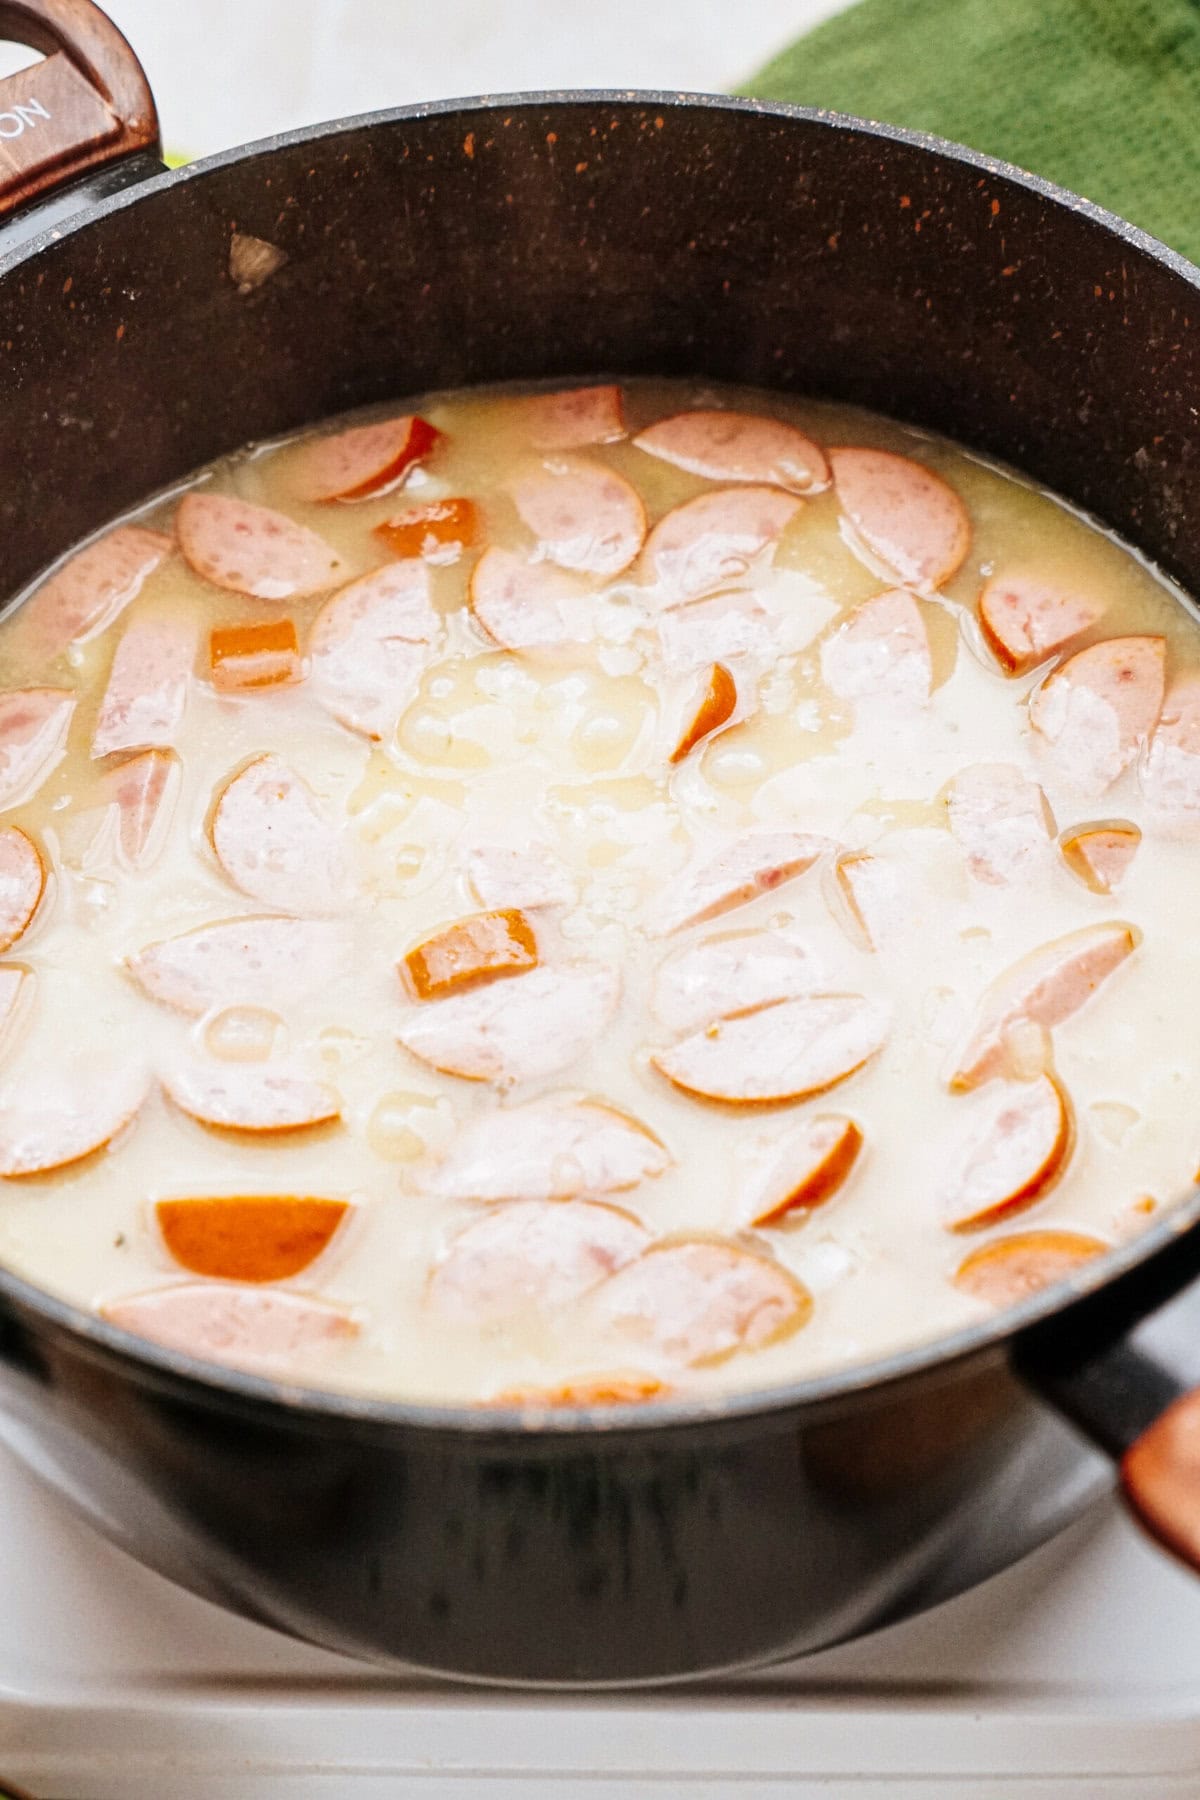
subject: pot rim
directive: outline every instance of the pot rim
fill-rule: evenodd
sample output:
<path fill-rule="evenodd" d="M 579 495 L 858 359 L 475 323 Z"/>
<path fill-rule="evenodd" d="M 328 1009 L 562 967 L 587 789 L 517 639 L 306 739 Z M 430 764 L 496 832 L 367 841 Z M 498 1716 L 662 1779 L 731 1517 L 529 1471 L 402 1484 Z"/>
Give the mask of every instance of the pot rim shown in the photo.
<path fill-rule="evenodd" d="M 957 1331 L 860 1363 L 773 1386 L 621 1406 L 536 1410 L 486 1405 L 442 1405 L 392 1400 L 330 1388 L 308 1388 L 209 1362 L 156 1345 L 38 1287 L 0 1264 L 0 1304 L 41 1319 L 105 1360 L 133 1363 L 142 1379 L 218 1404 L 227 1399 L 253 1410 L 278 1409 L 317 1420 L 485 1439 L 583 1440 L 654 1433 L 828 1407 L 926 1375 L 1004 1350 L 1016 1337 L 1151 1260 L 1200 1226 L 1200 1183 L 1134 1237 L 1084 1265 L 1073 1276 L 1014 1306 Z M 60 214 L 3 254 L 4 228 L 0 224 L 0 281 L 50 247 L 144 200 L 252 159 L 374 127 L 389 127 L 441 116 L 536 112 L 594 104 L 607 110 L 724 111 L 864 135 L 964 165 L 1087 219 L 1200 292 L 1200 268 L 1150 234 L 1110 211 L 1038 175 L 936 135 L 829 110 L 720 94 L 630 89 L 558 89 L 444 99 L 343 117 L 259 139 L 141 179 L 64 219 Z"/>

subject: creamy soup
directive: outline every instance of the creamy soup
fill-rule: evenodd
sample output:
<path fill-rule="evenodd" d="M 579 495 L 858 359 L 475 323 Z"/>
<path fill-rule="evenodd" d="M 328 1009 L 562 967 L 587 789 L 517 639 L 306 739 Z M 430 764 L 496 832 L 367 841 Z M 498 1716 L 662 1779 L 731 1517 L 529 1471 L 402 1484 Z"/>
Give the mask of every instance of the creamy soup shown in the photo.
<path fill-rule="evenodd" d="M 78 551 L 0 624 L 0 1261 L 36 1283 L 169 1347 L 306 1383 L 440 1403 L 596 1403 L 780 1383 L 952 1331 L 1067 1275 L 1184 1191 L 1197 1168 L 1199 939 L 1189 926 L 1200 861 L 1200 636 L 1181 596 L 1130 552 L 1048 495 L 946 443 L 849 409 L 672 383 L 553 393 L 454 393 L 227 459 Z"/>

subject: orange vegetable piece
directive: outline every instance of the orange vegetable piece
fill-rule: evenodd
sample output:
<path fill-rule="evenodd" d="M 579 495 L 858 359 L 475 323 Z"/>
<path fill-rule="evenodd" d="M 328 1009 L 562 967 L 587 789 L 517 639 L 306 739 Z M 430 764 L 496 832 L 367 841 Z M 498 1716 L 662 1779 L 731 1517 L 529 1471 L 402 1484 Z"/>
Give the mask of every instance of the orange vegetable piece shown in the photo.
<path fill-rule="evenodd" d="M 248 625 L 220 626 L 212 630 L 210 640 L 210 662 L 213 684 L 218 690 L 230 692 L 260 688 L 299 681 L 302 673 L 295 623 L 287 617 Z"/>
<path fill-rule="evenodd" d="M 525 915 L 516 909 L 477 914 L 447 926 L 406 954 L 402 966 L 407 984 L 417 1000 L 436 999 L 495 978 L 516 975 L 538 966 L 537 939 Z"/>
<path fill-rule="evenodd" d="M 1038 1230 L 995 1239 L 975 1250 L 961 1263 L 953 1279 L 955 1286 L 965 1293 L 996 1306 L 1014 1305 L 1069 1275 L 1077 1267 L 1110 1248 L 1104 1241 L 1086 1234 L 1061 1230 Z"/>
<path fill-rule="evenodd" d="M 164 1245 L 176 1262 L 193 1273 L 212 1278 L 253 1282 L 284 1281 L 302 1272 L 323 1252 L 349 1212 L 348 1202 L 322 1198 L 282 1196 L 223 1196 L 161 1200 L 154 1209 Z"/>
<path fill-rule="evenodd" d="M 477 511 L 472 501 L 465 498 L 448 498 L 414 507 L 375 527 L 376 534 L 397 558 L 422 558 L 433 563 L 448 563 L 456 561 L 464 548 L 476 543 L 478 528 Z"/>
<path fill-rule="evenodd" d="M 1111 894 L 1121 882 L 1141 842 L 1142 833 L 1137 825 L 1128 821 L 1109 821 L 1101 823 L 1081 825 L 1063 833 L 1060 839 L 1060 850 L 1068 869 L 1096 894 Z"/>
<path fill-rule="evenodd" d="M 670 757 L 672 764 L 682 761 L 696 745 L 727 722 L 732 715 L 738 699 L 736 683 L 730 671 L 722 663 L 714 663 L 709 670 L 702 692 L 679 741 Z"/>
<path fill-rule="evenodd" d="M 522 1388 L 506 1390 L 487 1403 L 492 1406 L 539 1410 L 554 1408 L 587 1408 L 640 1403 L 669 1395 L 672 1389 L 657 1377 L 639 1373 L 615 1373 L 578 1378 L 555 1388 Z"/>

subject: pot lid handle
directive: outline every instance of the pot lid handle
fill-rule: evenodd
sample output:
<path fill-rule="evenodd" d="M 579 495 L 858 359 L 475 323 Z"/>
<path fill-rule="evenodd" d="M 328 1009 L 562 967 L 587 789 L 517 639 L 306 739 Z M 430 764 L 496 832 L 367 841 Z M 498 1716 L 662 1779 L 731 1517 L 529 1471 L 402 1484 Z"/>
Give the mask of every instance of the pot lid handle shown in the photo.
<path fill-rule="evenodd" d="M 0 34 L 44 53 L 43 61 L 0 82 L 0 218 L 30 201 L 43 198 L 82 173 L 158 146 L 158 118 L 145 73 L 123 35 L 92 0 L 0 0 Z"/>

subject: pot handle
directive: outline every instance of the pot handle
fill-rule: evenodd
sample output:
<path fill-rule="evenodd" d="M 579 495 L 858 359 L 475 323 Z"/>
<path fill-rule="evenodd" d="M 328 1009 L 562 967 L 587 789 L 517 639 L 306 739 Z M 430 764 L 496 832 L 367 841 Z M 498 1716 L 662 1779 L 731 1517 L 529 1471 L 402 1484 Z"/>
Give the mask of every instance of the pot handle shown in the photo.
<path fill-rule="evenodd" d="M 1181 1209 L 1180 1221 L 1150 1256 L 1020 1335 L 1014 1343 L 1014 1366 L 1019 1376 L 1119 1464 L 1122 1495 L 1136 1519 L 1162 1547 L 1200 1574 L 1200 1225 L 1194 1206 Z"/>
<path fill-rule="evenodd" d="M 0 220 L 28 202 L 44 198 L 85 172 L 158 147 L 159 129 L 153 98 L 141 65 L 120 31 L 92 0 L 0 0 L 0 35 L 42 51 L 46 60 L 0 82 Z"/>

